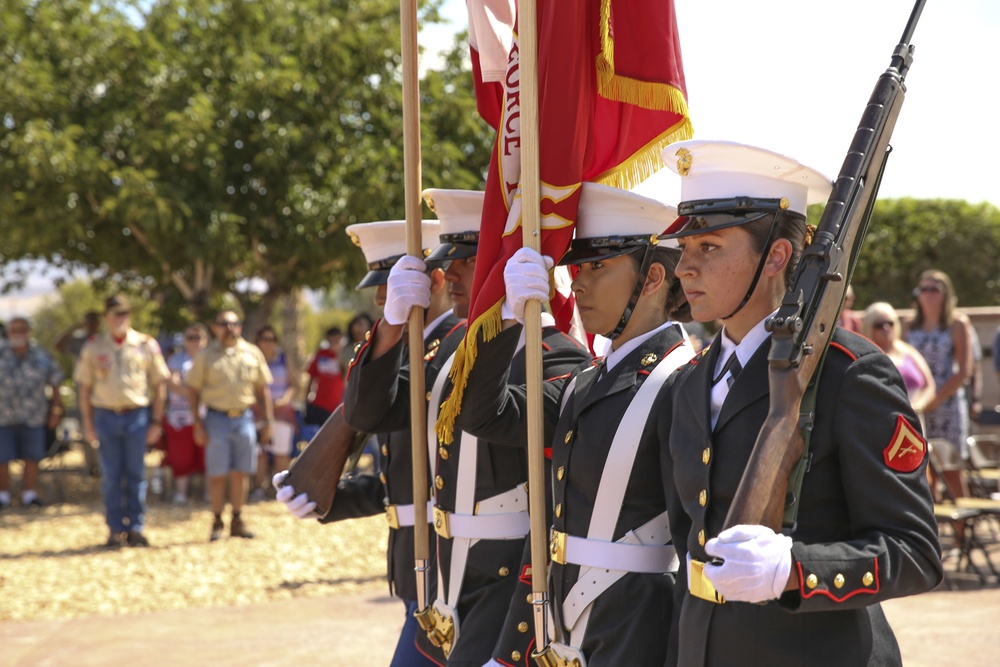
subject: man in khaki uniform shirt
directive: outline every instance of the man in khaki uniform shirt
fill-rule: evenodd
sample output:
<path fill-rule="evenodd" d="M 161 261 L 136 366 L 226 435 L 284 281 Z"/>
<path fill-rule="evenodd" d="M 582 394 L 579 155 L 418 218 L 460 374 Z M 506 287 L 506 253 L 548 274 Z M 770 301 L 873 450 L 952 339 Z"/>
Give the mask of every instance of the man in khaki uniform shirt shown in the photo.
<path fill-rule="evenodd" d="M 165 381 L 169 374 L 159 346 L 154 338 L 130 328 L 130 304 L 124 295 L 108 297 L 105 304 L 106 333 L 99 334 L 87 342 L 82 349 L 75 373 L 85 437 L 91 443 L 99 441 L 98 450 L 107 523 L 110 533 L 106 546 L 116 549 L 124 543 L 130 546 L 148 546 L 148 541 L 143 534 L 146 488 L 144 457 L 147 445 L 157 442 L 162 435 L 162 422 L 166 393 Z"/>
<path fill-rule="evenodd" d="M 252 538 L 239 514 L 247 497 L 249 476 L 255 474 L 257 435 L 252 408 L 257 403 L 266 421 L 260 432 L 261 441 L 268 442 L 274 413 L 268 385 L 273 381 L 267 362 L 259 348 L 242 339 L 242 325 L 238 315 L 233 310 L 223 310 L 216 315 L 212 328 L 215 340 L 196 357 L 185 382 L 191 389 L 190 401 L 194 420 L 194 442 L 206 446 L 205 461 L 211 503 L 214 517 L 210 541 L 220 539 L 224 526 L 221 516 L 224 508 L 227 477 L 229 481 L 229 498 L 232 511 L 230 534 L 235 537 Z M 204 420 L 200 417 L 198 408 L 202 402 L 207 408 Z"/>

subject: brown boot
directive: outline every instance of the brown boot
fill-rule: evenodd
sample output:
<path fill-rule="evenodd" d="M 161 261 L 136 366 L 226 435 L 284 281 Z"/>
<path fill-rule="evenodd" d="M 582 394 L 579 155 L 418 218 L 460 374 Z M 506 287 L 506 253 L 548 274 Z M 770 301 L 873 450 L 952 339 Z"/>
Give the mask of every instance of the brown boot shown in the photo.
<path fill-rule="evenodd" d="M 222 520 L 221 516 L 217 515 L 214 518 L 211 532 L 210 537 L 210 541 L 216 541 L 221 538 L 224 528 L 224 524 Z"/>
<path fill-rule="evenodd" d="M 247 529 L 239 514 L 234 514 L 230 527 L 230 535 L 233 537 L 238 537 L 248 539 L 254 538 L 254 534 Z"/>

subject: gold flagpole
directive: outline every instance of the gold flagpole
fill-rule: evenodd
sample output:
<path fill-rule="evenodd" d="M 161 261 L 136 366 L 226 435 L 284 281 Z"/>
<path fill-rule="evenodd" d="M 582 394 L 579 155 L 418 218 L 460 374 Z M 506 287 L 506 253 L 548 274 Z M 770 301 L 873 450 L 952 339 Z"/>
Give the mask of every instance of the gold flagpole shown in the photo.
<path fill-rule="evenodd" d="M 548 642 L 546 626 L 548 541 L 545 522 L 544 435 L 542 402 L 541 303 L 530 299 L 525 307 L 525 353 L 527 392 L 528 476 L 532 577 L 532 598 L 537 651 L 541 651 Z M 535 0 L 522 0 L 518 5 L 518 24 L 521 160 L 521 193 L 523 246 L 540 251 L 539 103 L 538 96 L 537 8 Z"/>
<path fill-rule="evenodd" d="M 410 419 L 414 514 L 414 549 L 418 610 L 424 610 L 428 604 L 427 595 L 430 572 L 429 567 L 427 504 L 429 490 L 427 472 L 425 380 L 423 369 L 423 343 L 424 311 L 414 307 L 409 314 L 408 333 L 410 379 Z M 422 258 L 423 243 L 421 237 L 421 164 L 419 102 L 417 0 L 400 0 L 403 89 L 404 182 L 407 248 L 407 254 Z"/>

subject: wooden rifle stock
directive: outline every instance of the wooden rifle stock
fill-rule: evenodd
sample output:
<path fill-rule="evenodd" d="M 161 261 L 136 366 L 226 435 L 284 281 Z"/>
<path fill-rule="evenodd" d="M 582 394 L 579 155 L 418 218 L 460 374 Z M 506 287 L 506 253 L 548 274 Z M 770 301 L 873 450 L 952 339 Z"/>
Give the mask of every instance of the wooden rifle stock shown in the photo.
<path fill-rule="evenodd" d="M 330 416 L 291 465 L 288 474 L 280 486 L 290 485 L 298 493 L 307 493 L 309 498 L 316 503 L 316 513 L 321 519 L 328 514 L 332 506 L 338 483 L 347 462 L 368 436 L 353 429 L 347 425 L 343 415 L 342 404 Z"/>
<path fill-rule="evenodd" d="M 814 241 L 802 254 L 791 288 L 787 291 L 779 310 L 766 324 L 772 335 L 769 363 L 770 408 L 726 518 L 724 528 L 745 524 L 760 524 L 781 531 L 787 490 L 788 476 L 803 454 L 802 428 L 811 428 L 812 415 L 800 415 L 802 399 L 831 339 L 866 231 L 890 149 L 889 141 L 905 95 L 904 79 L 912 60 L 913 49 L 909 42 L 926 0 L 917 0 L 888 69 L 881 75 L 867 105 L 817 229 Z"/>

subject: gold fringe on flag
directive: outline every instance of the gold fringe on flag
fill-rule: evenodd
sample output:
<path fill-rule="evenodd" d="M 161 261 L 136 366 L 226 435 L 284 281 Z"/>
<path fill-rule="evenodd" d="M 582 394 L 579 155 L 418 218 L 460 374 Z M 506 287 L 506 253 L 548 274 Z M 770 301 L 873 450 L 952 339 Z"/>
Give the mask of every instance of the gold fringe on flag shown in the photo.
<path fill-rule="evenodd" d="M 678 141 L 689 139 L 693 136 L 693 127 L 689 119 L 685 117 L 672 127 L 648 143 L 620 164 L 596 177 L 593 181 L 606 185 L 626 190 L 631 190 L 645 180 L 663 168 L 661 155 L 666 146 Z"/>
<path fill-rule="evenodd" d="M 501 309 L 502 301 L 497 303 L 470 324 L 464 338 L 454 354 L 454 361 L 449 375 L 452 380 L 453 388 L 449 397 L 442 403 L 435 427 L 436 434 L 442 444 L 451 444 L 454 439 L 454 424 L 460 411 L 468 376 L 477 357 L 479 336 L 481 332 L 483 341 L 489 341 L 499 334 L 502 329 Z"/>
<path fill-rule="evenodd" d="M 600 24 L 601 50 L 596 59 L 597 78 L 599 94 L 608 99 L 631 104 L 647 109 L 673 112 L 687 118 L 689 114 L 685 95 L 677 88 L 669 84 L 640 80 L 615 73 L 615 47 L 610 28 L 611 0 L 602 0 L 600 11 Z"/>

